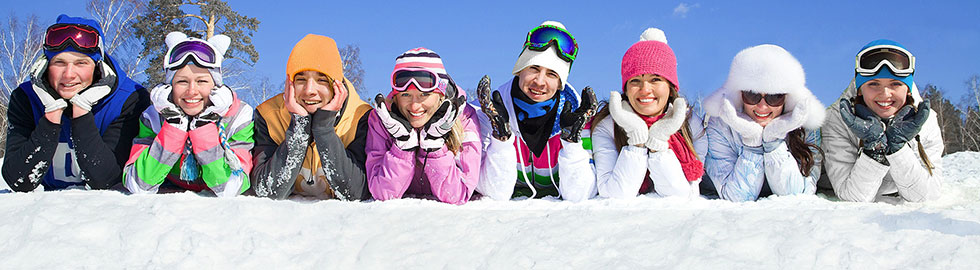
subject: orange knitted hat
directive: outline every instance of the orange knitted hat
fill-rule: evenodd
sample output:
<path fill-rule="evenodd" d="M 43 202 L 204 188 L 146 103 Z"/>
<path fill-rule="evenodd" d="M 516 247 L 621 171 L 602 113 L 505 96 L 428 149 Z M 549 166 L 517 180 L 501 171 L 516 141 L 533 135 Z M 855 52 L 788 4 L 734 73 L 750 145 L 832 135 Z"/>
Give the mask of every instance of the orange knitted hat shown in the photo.
<path fill-rule="evenodd" d="M 286 72 L 289 79 L 293 79 L 297 73 L 304 71 L 311 70 L 323 73 L 335 80 L 340 80 L 344 78 L 341 58 L 335 41 L 329 37 L 312 34 L 308 34 L 294 46 L 287 62 Z"/>

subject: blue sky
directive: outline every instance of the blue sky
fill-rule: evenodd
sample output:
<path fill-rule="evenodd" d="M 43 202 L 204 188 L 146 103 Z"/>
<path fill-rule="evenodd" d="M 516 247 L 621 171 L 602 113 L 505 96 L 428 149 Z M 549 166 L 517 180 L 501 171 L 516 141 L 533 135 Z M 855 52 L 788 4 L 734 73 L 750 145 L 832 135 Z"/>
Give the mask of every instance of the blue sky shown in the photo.
<path fill-rule="evenodd" d="M 579 41 L 580 53 L 570 72 L 569 81 L 577 88 L 591 85 L 602 99 L 608 97 L 608 92 L 619 90 L 621 56 L 647 27 L 663 28 L 677 57 L 681 93 L 690 97 L 709 94 L 724 83 L 732 57 L 743 48 L 766 43 L 782 46 L 799 59 L 807 73 L 807 86 L 826 104 L 833 103 L 853 77 L 854 54 L 867 42 L 881 38 L 892 39 L 904 44 L 917 58 L 915 81 L 921 86 L 932 82 L 947 91 L 954 102 L 958 102 L 966 89 L 965 81 L 970 75 L 980 74 L 980 1 L 807 1 L 786 3 L 782 1 L 564 1 L 429 1 L 414 3 L 408 1 L 388 2 L 364 1 L 251 1 L 231 0 L 230 5 L 242 14 L 258 18 L 262 23 L 253 41 L 260 54 L 255 76 L 265 76 L 277 81 L 285 77 L 285 64 L 292 46 L 308 32 L 332 37 L 340 44 L 355 44 L 360 46 L 368 93 L 389 92 L 388 79 L 396 56 L 409 49 L 421 46 L 434 50 L 441 55 L 449 73 L 463 88 L 474 88 L 481 75 L 490 75 L 496 85 L 509 79 L 527 31 L 546 20 L 561 21 Z M 86 15 L 82 1 L 59 1 L 39 0 L 17 10 L 17 16 L 36 12 L 46 24 L 52 22 L 58 13 Z"/>

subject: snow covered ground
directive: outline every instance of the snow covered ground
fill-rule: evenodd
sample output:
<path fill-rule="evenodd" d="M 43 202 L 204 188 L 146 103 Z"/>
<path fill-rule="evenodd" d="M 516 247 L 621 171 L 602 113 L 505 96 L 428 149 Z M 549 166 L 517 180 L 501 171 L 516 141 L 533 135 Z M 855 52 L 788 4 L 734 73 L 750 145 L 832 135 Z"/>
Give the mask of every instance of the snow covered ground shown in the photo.
<path fill-rule="evenodd" d="M 540 200 L 500 202 L 476 200 L 461 207 L 415 199 L 368 203 L 306 200 L 277 201 L 247 197 L 220 200 L 189 193 L 143 196 L 129 196 L 107 191 L 71 191 L 0 195 L 0 268 L 223 268 L 402 268 L 577 269 L 694 268 L 752 269 L 759 268 L 952 269 L 977 268 L 980 258 L 980 153 L 955 153 L 944 158 L 947 195 L 938 201 L 920 204 L 850 203 L 829 201 L 819 196 L 782 197 L 745 203 L 705 200 L 692 201 L 643 197 L 626 200 L 592 200 L 581 203 Z"/>

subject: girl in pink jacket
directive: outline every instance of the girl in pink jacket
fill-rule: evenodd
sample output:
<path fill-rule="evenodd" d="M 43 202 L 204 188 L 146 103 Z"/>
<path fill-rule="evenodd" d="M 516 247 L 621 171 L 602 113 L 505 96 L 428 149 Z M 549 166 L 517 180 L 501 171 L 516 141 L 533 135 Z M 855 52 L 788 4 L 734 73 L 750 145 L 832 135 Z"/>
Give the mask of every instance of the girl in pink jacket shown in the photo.
<path fill-rule="evenodd" d="M 385 97 L 380 94 L 375 98 L 375 110 L 369 117 L 368 123 L 366 172 L 370 192 L 376 200 L 396 199 L 405 196 L 434 197 L 443 202 L 463 205 L 470 199 L 478 182 L 481 163 L 482 148 L 474 109 L 465 104 L 465 94 L 455 84 L 447 73 L 439 56 L 433 51 L 423 48 L 417 48 L 408 51 L 397 57 L 391 80 L 392 91 Z"/>

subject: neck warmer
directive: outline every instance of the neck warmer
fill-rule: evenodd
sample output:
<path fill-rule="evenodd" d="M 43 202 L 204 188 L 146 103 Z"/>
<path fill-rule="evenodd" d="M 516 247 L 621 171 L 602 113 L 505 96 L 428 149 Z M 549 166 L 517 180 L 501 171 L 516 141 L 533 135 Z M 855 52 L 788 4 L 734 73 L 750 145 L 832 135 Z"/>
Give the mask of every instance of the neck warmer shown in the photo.
<path fill-rule="evenodd" d="M 535 156 L 540 156 L 550 138 L 552 127 L 558 115 L 558 103 L 560 94 L 556 93 L 553 98 L 543 102 L 535 102 L 528 97 L 520 90 L 519 83 L 519 78 L 515 77 L 511 89 L 511 93 L 520 132 L 524 141 Z"/>

